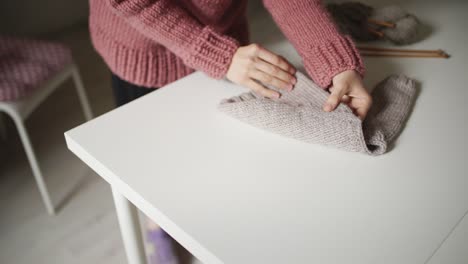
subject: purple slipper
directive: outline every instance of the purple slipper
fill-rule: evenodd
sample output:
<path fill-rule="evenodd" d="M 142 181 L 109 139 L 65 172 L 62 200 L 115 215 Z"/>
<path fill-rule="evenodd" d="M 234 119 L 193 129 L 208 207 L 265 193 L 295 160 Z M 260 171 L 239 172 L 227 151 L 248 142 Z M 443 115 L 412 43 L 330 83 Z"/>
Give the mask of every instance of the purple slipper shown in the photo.
<path fill-rule="evenodd" d="M 175 254 L 173 247 L 172 240 L 170 236 L 160 228 L 153 230 L 147 230 L 146 234 L 147 246 L 147 252 L 149 264 L 179 264 L 178 258 Z"/>

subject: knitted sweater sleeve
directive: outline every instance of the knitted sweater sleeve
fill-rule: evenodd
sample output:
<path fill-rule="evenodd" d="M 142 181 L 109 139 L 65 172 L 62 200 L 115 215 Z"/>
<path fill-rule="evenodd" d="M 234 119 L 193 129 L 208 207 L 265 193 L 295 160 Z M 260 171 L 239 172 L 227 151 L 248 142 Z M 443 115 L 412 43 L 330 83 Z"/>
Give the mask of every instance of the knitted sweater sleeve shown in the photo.
<path fill-rule="evenodd" d="M 355 70 L 362 76 L 364 73 L 364 67 L 360 56 L 355 46 L 349 36 L 342 36 L 333 22 L 329 14 L 323 6 L 320 0 L 262 0 L 265 6 L 282 31 L 295 47 L 301 56 L 306 70 L 315 82 L 323 87 L 327 87 L 331 85 L 333 77 L 339 73 L 348 70 Z"/>
<path fill-rule="evenodd" d="M 177 1 L 169 0 L 106 0 L 115 13 L 122 18 L 147 37 L 156 41 L 164 46 L 183 60 L 186 65 L 195 69 L 203 71 L 213 78 L 223 78 L 228 69 L 233 56 L 239 45 L 236 40 L 228 36 L 217 33 L 210 26 L 204 26 L 186 11 L 175 3 Z"/>

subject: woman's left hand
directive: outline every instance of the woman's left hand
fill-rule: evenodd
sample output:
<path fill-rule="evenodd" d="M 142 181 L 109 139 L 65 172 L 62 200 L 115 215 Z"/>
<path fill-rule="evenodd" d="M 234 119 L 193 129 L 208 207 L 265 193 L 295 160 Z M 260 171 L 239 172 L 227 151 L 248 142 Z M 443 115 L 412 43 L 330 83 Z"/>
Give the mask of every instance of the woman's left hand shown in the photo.
<path fill-rule="evenodd" d="M 324 111 L 331 112 L 338 106 L 340 102 L 347 104 L 360 119 L 364 120 L 372 104 L 372 98 L 369 93 L 364 86 L 362 80 L 360 76 L 356 71 L 352 70 L 348 70 L 340 73 L 335 76 L 332 81 L 332 85 L 330 89 L 329 89 L 331 93 L 324 106 Z"/>

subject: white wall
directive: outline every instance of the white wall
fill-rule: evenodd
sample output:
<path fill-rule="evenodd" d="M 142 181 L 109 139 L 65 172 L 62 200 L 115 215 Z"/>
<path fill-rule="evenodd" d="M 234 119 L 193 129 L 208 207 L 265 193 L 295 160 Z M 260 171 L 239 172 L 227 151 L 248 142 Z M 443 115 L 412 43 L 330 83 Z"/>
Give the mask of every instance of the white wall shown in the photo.
<path fill-rule="evenodd" d="M 88 15 L 88 0 L 0 0 L 0 34 L 4 34 L 39 35 L 52 32 L 56 32 L 79 23 L 85 23 Z"/>

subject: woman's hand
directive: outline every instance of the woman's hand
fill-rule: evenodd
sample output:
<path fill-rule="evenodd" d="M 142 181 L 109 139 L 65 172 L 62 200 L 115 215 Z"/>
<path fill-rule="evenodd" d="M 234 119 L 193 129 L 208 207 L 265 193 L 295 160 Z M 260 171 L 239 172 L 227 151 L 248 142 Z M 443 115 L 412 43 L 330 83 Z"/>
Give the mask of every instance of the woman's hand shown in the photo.
<path fill-rule="evenodd" d="M 279 98 L 281 94 L 276 91 L 269 89 L 260 83 L 262 83 L 270 85 L 280 89 L 291 90 L 296 82 L 296 78 L 294 76 L 296 69 L 287 61 L 282 57 L 264 48 L 257 44 L 252 44 L 247 46 L 239 47 L 233 57 L 226 76 L 229 80 L 235 83 L 249 88 L 256 93 L 265 97 L 272 98 Z"/>
<path fill-rule="evenodd" d="M 323 109 L 328 112 L 332 111 L 342 102 L 348 105 L 361 120 L 364 120 L 372 104 L 372 98 L 369 93 L 365 88 L 363 84 L 360 75 L 356 71 L 352 70 L 348 70 L 340 73 L 335 76 L 332 81 L 332 87 L 329 89 L 331 93 L 324 106 Z"/>

